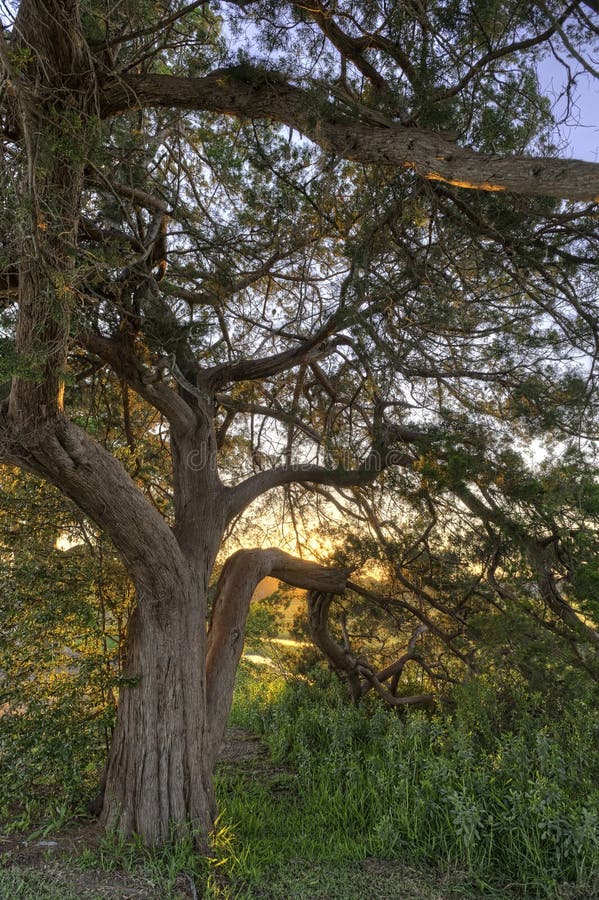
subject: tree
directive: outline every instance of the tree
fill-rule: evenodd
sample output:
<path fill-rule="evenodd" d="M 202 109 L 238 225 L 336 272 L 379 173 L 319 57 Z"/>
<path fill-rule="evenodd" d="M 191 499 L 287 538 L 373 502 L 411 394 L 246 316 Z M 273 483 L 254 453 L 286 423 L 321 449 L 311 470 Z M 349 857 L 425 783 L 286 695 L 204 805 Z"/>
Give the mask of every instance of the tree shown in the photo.
<path fill-rule="evenodd" d="M 135 587 L 137 602 L 129 627 L 125 679 L 106 773 L 102 822 L 154 844 L 166 840 L 173 824 L 208 834 L 216 812 L 210 776 L 225 727 L 252 589 L 266 574 L 325 595 L 344 591 L 348 573 L 292 558 L 277 549 L 242 551 L 225 563 L 206 633 L 208 583 L 224 533 L 253 501 L 275 488 L 360 489 L 392 465 L 430 482 L 435 466 L 450 467 L 451 489 L 470 512 L 500 531 L 515 532 L 528 559 L 544 574 L 547 602 L 568 626 L 592 643 L 599 640 L 575 608 L 556 592 L 545 537 L 514 519 L 471 478 L 474 460 L 489 450 L 509 406 L 510 425 L 567 433 L 578 410 L 594 418 L 593 373 L 597 333 L 587 272 L 594 264 L 597 164 L 551 157 L 548 108 L 535 87 L 534 55 L 558 41 L 584 49 L 595 33 L 588 3 L 359 4 L 181 3 L 129 0 L 112 10 L 95 1 L 22 0 L 0 43 L 3 78 L 3 228 L 4 376 L 12 379 L 0 422 L 0 458 L 53 483 L 112 540 Z M 172 499 L 159 510 L 113 453 L 66 412 L 90 364 L 107 366 L 122 386 L 125 431 L 131 391 L 168 422 L 173 484 Z M 451 279 L 442 270 L 447 258 L 454 262 Z"/>

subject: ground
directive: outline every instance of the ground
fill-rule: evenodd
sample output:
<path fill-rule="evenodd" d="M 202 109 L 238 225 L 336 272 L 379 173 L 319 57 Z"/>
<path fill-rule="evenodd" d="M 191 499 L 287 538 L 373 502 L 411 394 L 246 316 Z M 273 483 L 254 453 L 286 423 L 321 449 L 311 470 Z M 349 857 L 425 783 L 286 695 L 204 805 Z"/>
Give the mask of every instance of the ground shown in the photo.
<path fill-rule="evenodd" d="M 517 898 L 518 893 L 465 893 L 459 881 L 409 869 L 396 861 L 365 859 L 359 863 L 329 864 L 292 859 L 250 887 L 232 882 L 214 869 L 203 895 L 191 876 L 177 868 L 177 861 L 169 857 L 139 863 L 139 855 L 125 846 L 107 843 L 103 831 L 91 820 L 81 820 L 46 836 L 0 836 L 0 900 L 127 900 L 181 900 L 204 897 L 208 900 L 278 900 L 427 900 L 455 900 L 459 898 Z M 285 781 L 283 771 L 273 766 L 262 742 L 239 727 L 230 728 L 221 756 L 221 769 L 243 770 L 247 776 L 270 781 L 274 790 Z"/>

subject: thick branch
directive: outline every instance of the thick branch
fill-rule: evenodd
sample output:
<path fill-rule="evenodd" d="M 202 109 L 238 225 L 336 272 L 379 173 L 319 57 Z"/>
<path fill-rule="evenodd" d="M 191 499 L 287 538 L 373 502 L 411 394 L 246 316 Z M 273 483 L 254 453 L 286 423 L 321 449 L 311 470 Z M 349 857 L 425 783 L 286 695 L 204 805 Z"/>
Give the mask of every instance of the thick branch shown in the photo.
<path fill-rule="evenodd" d="M 330 469 L 323 466 L 307 464 L 294 464 L 275 468 L 257 473 L 234 487 L 228 489 L 228 498 L 229 520 L 240 513 L 258 497 L 270 490 L 285 485 L 295 483 L 304 484 L 308 483 L 327 485 L 335 487 L 349 487 L 369 484 L 386 468 L 391 465 L 411 466 L 415 460 L 410 454 L 397 451 L 380 451 L 375 448 L 357 469 Z"/>
<path fill-rule="evenodd" d="M 368 164 L 379 164 L 414 170 L 425 179 L 441 181 L 459 187 L 493 192 L 510 191 L 529 196 L 546 196 L 577 201 L 599 201 L 599 164 L 583 161 L 521 156 L 499 157 L 481 153 L 469 147 L 460 147 L 431 130 L 407 127 L 398 124 L 388 127 L 379 124 L 359 122 L 340 114 L 332 103 L 285 82 L 278 73 L 244 67 L 230 67 L 198 79 L 164 75 L 131 75 L 104 83 L 101 99 L 102 115 L 108 116 L 143 107 L 173 107 L 181 109 L 210 111 L 243 118 L 274 120 L 297 129 L 325 149 L 341 157 Z"/>
<path fill-rule="evenodd" d="M 177 572 L 179 578 L 187 577 L 187 566 L 173 532 L 155 507 L 149 502 L 118 460 L 80 428 L 59 415 L 33 432 L 22 433 L 13 428 L 4 408 L 0 413 L 0 459 L 26 469 L 39 475 L 55 485 L 95 522 L 113 541 L 138 589 L 143 586 L 142 593 L 157 597 L 165 587 L 169 573 Z"/>
<path fill-rule="evenodd" d="M 308 621 L 310 633 L 312 640 L 339 675 L 343 675 L 347 679 L 351 696 L 354 703 L 358 702 L 362 695 L 362 688 L 360 674 L 358 670 L 358 661 L 349 648 L 340 645 L 331 635 L 328 625 L 328 620 L 332 594 L 312 590 L 308 596 Z"/>
<path fill-rule="evenodd" d="M 218 582 L 208 637 L 207 670 L 207 693 L 208 709 L 211 731 L 209 744 L 213 755 L 217 754 L 224 732 L 232 699 L 233 686 L 238 663 L 243 649 L 246 622 L 251 598 L 259 582 L 269 575 L 295 587 L 341 594 L 345 588 L 347 573 L 296 558 L 276 548 L 264 550 L 241 550 L 231 556 L 225 564 Z"/>
<path fill-rule="evenodd" d="M 355 38 L 343 31 L 328 12 L 324 10 L 321 4 L 317 4 L 309 10 L 311 17 L 334 46 L 338 49 L 342 56 L 351 61 L 357 69 L 381 91 L 388 92 L 389 88 L 386 81 L 372 64 L 365 57 L 363 52 L 371 46 L 377 44 L 376 36 L 367 36 Z M 304 4 L 296 3 L 301 8 L 305 8 Z M 412 76 L 416 73 L 410 68 Z"/>
<path fill-rule="evenodd" d="M 267 357 L 243 360 L 236 363 L 219 365 L 205 371 L 202 377 L 214 390 L 230 382 L 252 380 L 261 380 L 290 369 L 298 365 L 320 359 L 331 353 L 336 347 L 335 339 L 329 340 L 340 325 L 341 317 L 338 313 L 329 318 L 325 325 L 314 334 L 306 339 L 298 346 Z"/>
<path fill-rule="evenodd" d="M 140 362 L 131 356 L 119 341 L 89 331 L 79 335 L 79 342 L 88 350 L 110 365 L 114 372 L 144 399 L 165 416 L 174 428 L 186 430 L 194 425 L 196 421 L 192 410 L 187 402 L 158 377 L 153 381 L 149 380 L 147 371 L 143 368 Z"/>

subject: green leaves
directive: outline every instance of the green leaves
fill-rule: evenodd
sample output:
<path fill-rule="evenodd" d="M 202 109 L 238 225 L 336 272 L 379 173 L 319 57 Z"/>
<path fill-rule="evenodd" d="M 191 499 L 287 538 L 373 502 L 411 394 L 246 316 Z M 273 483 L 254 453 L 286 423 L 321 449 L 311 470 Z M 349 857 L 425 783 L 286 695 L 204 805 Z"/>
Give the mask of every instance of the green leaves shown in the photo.
<path fill-rule="evenodd" d="M 115 701 L 125 624 L 133 597 L 125 577 L 106 542 L 85 522 L 73 518 L 72 511 L 54 490 L 30 479 L 25 483 L 5 468 L 1 473 L 0 556 L 2 571 L 0 582 L 0 817 L 15 813 L 28 797 L 36 796 L 27 809 L 23 827 L 28 828 L 45 816 L 53 815 L 51 808 L 55 801 L 64 804 L 69 816 L 82 808 L 97 786 L 115 715 Z"/>

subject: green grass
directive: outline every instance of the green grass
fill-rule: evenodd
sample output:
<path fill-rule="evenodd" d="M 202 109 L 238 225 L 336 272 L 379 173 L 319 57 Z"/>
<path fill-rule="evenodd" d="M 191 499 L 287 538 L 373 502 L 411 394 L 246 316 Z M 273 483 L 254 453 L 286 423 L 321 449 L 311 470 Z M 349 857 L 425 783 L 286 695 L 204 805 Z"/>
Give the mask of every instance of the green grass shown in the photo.
<path fill-rule="evenodd" d="M 16 900 L 79 900 L 83 897 L 90 897 L 88 893 L 81 893 L 79 889 L 72 888 L 65 884 L 63 878 L 58 871 L 40 871 L 28 869 L 22 869 L 14 866 L 4 870 L 0 869 L 0 897 Z M 92 892 L 91 897 L 95 896 Z"/>
<path fill-rule="evenodd" d="M 268 776 L 224 768 L 218 780 L 223 822 L 230 828 L 228 870 L 249 884 L 259 885 L 266 873 L 279 871 L 292 859 L 308 860 L 310 865 L 346 866 L 367 858 L 401 861 L 422 871 L 438 871 L 449 877 L 459 871 L 464 896 L 599 897 L 599 716 L 589 705 L 569 706 L 550 718 L 535 697 L 518 697 L 505 707 L 491 689 L 481 684 L 467 690 L 456 713 L 430 716 L 416 711 L 400 717 L 380 707 L 354 710 L 334 687 L 324 693 L 304 685 L 286 686 L 262 673 L 240 679 L 233 716 L 235 722 L 263 734 L 279 770 Z"/>
<path fill-rule="evenodd" d="M 461 691 L 451 712 L 395 714 L 375 703 L 354 710 L 335 681 L 314 686 L 304 682 L 288 684 L 268 670 L 242 666 L 237 687 L 232 722 L 263 738 L 271 754 L 222 763 L 217 773 L 217 793 L 221 810 L 210 861 L 198 857 L 191 841 L 177 841 L 157 853 L 108 835 L 96 848 L 24 866 L 0 864 L 0 897 L 55 899 L 152 896 L 166 900 L 194 895 L 212 900 L 255 898 L 363 900 L 374 898 L 416 900 L 449 900 L 455 898 L 590 900 L 599 896 L 599 712 L 588 696 L 560 705 L 515 689 L 508 695 L 479 680 Z M 63 820 L 52 806 L 38 836 Z"/>

